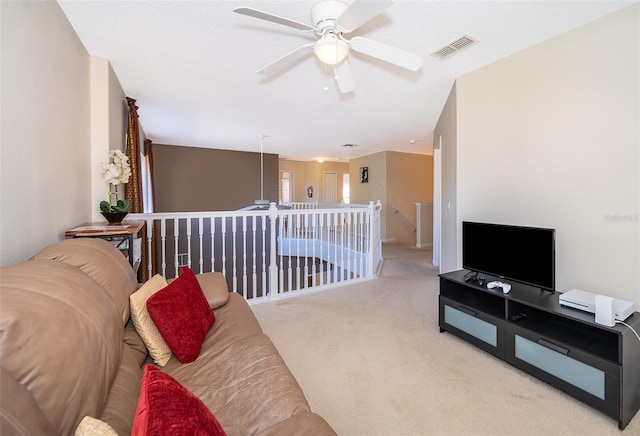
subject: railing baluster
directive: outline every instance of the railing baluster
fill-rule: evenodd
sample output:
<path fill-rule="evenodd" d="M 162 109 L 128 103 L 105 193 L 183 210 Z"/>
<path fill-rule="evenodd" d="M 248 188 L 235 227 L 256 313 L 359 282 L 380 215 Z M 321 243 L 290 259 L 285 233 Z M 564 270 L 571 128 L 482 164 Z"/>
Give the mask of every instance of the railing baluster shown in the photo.
<path fill-rule="evenodd" d="M 222 268 L 222 272 L 226 279 L 227 275 L 226 254 L 226 227 L 227 217 L 221 217 L 221 252 Z"/>
<path fill-rule="evenodd" d="M 365 264 L 364 261 L 365 257 L 364 224 L 364 212 L 358 212 L 359 220 L 358 244 L 360 256 L 360 267 L 359 272 L 362 277 L 365 274 L 364 269 Z"/>
<path fill-rule="evenodd" d="M 191 244 L 192 224 L 191 220 L 192 219 L 188 218 L 184 221 L 186 221 L 186 225 L 187 245 L 187 259 L 188 257 L 187 263 L 189 268 L 192 268 Z"/>
<path fill-rule="evenodd" d="M 203 244 L 203 233 L 204 229 L 203 222 L 203 217 L 199 217 L 198 220 L 199 245 L 199 272 L 202 273 L 204 272 L 203 263 L 204 263 Z"/>
<path fill-rule="evenodd" d="M 173 227 L 174 233 L 174 269 L 175 267 L 174 273 L 174 277 L 178 277 L 179 264 L 178 260 L 179 248 L 179 233 L 180 235 L 179 228 L 179 218 L 175 218 L 173 221 L 174 229 Z"/>
<path fill-rule="evenodd" d="M 335 283 L 339 281 L 339 272 L 337 267 L 338 263 L 338 246 L 339 248 L 338 239 L 338 213 L 334 212 L 332 215 L 333 223 L 333 235 L 334 257 L 334 267 L 333 282 Z"/>
<path fill-rule="evenodd" d="M 347 211 L 346 215 L 346 219 L 345 244 L 345 248 L 347 252 L 346 268 L 347 280 L 351 280 L 353 277 L 352 251 L 351 229 L 351 225 L 352 213 Z"/>
<path fill-rule="evenodd" d="M 300 260 L 300 255 L 301 251 L 300 248 L 301 230 L 302 232 L 301 225 L 301 216 L 296 214 L 296 254 L 295 259 L 296 257 L 296 278 L 295 289 L 298 290 L 300 289 L 300 283 L 301 279 L 300 275 L 301 271 Z"/>
<path fill-rule="evenodd" d="M 245 299 L 247 298 L 247 238 L 246 231 L 247 223 L 246 216 L 242 215 L 242 235 L 243 239 L 242 256 L 243 259 L 242 284 L 243 293 L 242 294 Z"/>
<path fill-rule="evenodd" d="M 257 222 L 257 216 L 253 214 L 252 219 L 252 298 L 258 298 L 257 287 L 257 275 L 256 254 L 257 247 L 256 242 L 256 238 L 257 228 L 256 230 Z"/>
<path fill-rule="evenodd" d="M 237 250 L 236 243 L 237 225 L 237 221 L 236 217 L 231 217 L 232 223 L 232 269 L 233 291 L 237 292 Z"/>
<path fill-rule="evenodd" d="M 161 223 L 161 232 L 162 254 L 161 265 L 162 269 L 162 276 L 166 278 L 166 220 L 162 218 Z"/>
<path fill-rule="evenodd" d="M 268 296 L 267 277 L 266 262 L 267 258 L 266 253 L 266 243 L 267 241 L 266 236 L 267 220 L 266 216 L 262 218 L 262 262 L 262 273 L 261 277 L 262 291 L 262 296 Z"/>
<path fill-rule="evenodd" d="M 291 257 L 292 249 L 293 227 L 294 223 L 292 223 L 293 218 L 291 214 L 288 214 L 288 232 L 287 230 L 288 238 L 288 255 L 287 260 L 288 258 L 287 267 L 287 291 L 292 291 L 292 266 Z"/>
<path fill-rule="evenodd" d="M 325 213 L 323 212 L 318 213 L 319 221 L 318 238 L 320 242 L 319 247 L 320 252 L 319 255 L 320 262 L 319 263 L 319 281 L 321 287 L 325 282 L 324 269 L 325 261 L 324 263 L 323 250 L 325 241 L 324 240 L 324 225 Z"/>
<path fill-rule="evenodd" d="M 303 275 L 304 279 L 303 287 L 308 289 L 309 279 L 309 261 L 308 263 L 309 258 L 308 247 L 310 242 L 312 242 L 309 236 L 309 214 L 304 214 L 303 238 L 304 246 L 304 252 L 305 258 Z"/>
<path fill-rule="evenodd" d="M 318 270 L 317 265 L 316 246 L 320 241 L 318 237 L 318 227 L 317 229 L 318 221 L 318 214 L 314 212 L 311 216 L 312 225 L 311 226 L 311 235 L 310 235 L 312 247 L 312 287 L 316 287 Z"/>
<path fill-rule="evenodd" d="M 147 247 L 147 256 L 148 278 L 151 278 L 153 275 L 153 261 L 152 261 L 155 257 L 155 253 L 152 252 L 153 245 L 152 242 L 154 237 L 157 237 L 157 235 L 154 235 L 155 228 L 153 219 L 147 219 L 146 223 Z"/>
<path fill-rule="evenodd" d="M 269 280 L 268 295 L 274 297 L 271 293 L 275 291 L 277 295 L 278 284 L 277 279 L 278 269 L 276 261 L 277 245 L 277 235 L 276 228 L 278 219 L 282 222 L 282 216 L 278 214 L 275 203 L 271 203 L 269 210 L 270 232 Z"/>
<path fill-rule="evenodd" d="M 216 225 L 215 221 L 215 217 L 210 217 L 210 221 L 211 249 L 211 270 L 215 272 L 215 232 L 216 234 L 215 227 Z"/>

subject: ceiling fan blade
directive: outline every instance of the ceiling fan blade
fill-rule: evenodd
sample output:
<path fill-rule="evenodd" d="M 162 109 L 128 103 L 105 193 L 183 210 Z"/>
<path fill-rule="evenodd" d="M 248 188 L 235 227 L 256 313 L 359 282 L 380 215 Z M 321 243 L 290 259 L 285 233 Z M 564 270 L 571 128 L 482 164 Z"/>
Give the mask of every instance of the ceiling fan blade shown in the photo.
<path fill-rule="evenodd" d="M 343 62 L 335 66 L 334 67 L 334 76 L 340 93 L 342 94 L 351 92 L 354 90 L 354 86 L 349 65 L 346 59 Z"/>
<path fill-rule="evenodd" d="M 292 20 L 269 13 L 252 8 L 248 7 L 240 7 L 233 9 L 233 13 L 234 12 L 252 17 L 261 19 L 283 25 L 301 30 L 308 31 L 314 31 L 314 27 L 307 24 Z"/>
<path fill-rule="evenodd" d="M 388 0 L 355 0 L 337 19 L 337 24 L 342 28 L 344 33 L 350 33 L 362 25 L 381 13 L 392 5 L 394 1 Z"/>
<path fill-rule="evenodd" d="M 274 73 L 282 69 L 298 60 L 307 55 L 313 53 L 314 44 L 306 44 L 292 51 L 281 57 L 257 71 L 258 74 L 269 75 Z"/>
<path fill-rule="evenodd" d="M 416 71 L 422 66 L 423 58 L 415 54 L 381 43 L 368 39 L 360 37 L 354 37 L 349 41 L 350 48 L 357 52 L 365 54 L 412 71 Z"/>

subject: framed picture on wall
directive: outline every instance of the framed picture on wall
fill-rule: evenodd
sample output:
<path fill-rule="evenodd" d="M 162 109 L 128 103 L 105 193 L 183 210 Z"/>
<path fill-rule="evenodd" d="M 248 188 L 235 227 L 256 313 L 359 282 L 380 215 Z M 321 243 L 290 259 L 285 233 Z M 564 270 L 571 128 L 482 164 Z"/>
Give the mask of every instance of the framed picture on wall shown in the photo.
<path fill-rule="evenodd" d="M 368 183 L 368 167 L 360 167 L 360 183 Z"/>

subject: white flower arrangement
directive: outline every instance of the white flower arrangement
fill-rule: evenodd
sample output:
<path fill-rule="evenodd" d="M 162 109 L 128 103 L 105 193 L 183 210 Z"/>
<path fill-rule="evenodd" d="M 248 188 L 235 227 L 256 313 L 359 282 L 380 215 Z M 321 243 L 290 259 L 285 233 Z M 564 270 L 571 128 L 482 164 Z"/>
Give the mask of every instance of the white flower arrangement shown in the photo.
<path fill-rule="evenodd" d="M 127 156 L 119 150 L 114 149 L 110 151 L 110 160 L 106 163 L 102 163 L 102 174 L 108 184 L 113 185 L 120 183 L 127 184 L 131 175 L 131 171 Z"/>
<path fill-rule="evenodd" d="M 100 210 L 103 212 L 128 212 L 132 206 L 130 200 L 117 200 L 117 194 L 116 185 L 119 183 L 127 184 L 131 175 L 131 170 L 128 156 L 119 150 L 114 149 L 109 152 L 110 158 L 108 163 L 102 163 L 102 174 L 109 186 L 109 201 L 102 201 L 100 204 Z"/>

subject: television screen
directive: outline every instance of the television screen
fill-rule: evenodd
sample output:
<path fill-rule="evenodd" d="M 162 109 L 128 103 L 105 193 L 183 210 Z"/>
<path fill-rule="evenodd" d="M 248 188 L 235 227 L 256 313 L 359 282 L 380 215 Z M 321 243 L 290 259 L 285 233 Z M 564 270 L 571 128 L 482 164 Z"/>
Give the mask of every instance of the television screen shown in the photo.
<path fill-rule="evenodd" d="M 506 281 L 516 281 L 551 291 L 555 290 L 555 229 L 472 222 L 464 221 L 462 225 L 462 261 L 464 269 L 500 277 Z"/>

